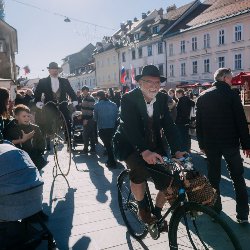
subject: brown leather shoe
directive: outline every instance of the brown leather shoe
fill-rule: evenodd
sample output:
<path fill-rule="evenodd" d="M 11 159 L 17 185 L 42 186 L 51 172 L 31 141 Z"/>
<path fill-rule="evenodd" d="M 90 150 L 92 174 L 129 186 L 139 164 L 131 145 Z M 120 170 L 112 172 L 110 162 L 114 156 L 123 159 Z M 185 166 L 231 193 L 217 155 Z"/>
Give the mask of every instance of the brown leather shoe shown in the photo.
<path fill-rule="evenodd" d="M 150 225 L 156 222 L 156 220 L 157 220 L 155 216 L 152 215 L 148 208 L 138 208 L 138 216 L 140 220 L 149 225 Z"/>

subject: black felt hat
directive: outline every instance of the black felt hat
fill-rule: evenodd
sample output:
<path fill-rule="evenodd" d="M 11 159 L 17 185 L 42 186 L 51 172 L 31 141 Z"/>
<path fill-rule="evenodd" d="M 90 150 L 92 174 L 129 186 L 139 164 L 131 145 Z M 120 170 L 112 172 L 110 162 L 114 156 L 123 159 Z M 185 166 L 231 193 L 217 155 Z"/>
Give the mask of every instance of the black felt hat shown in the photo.
<path fill-rule="evenodd" d="M 159 70 L 156 66 L 152 65 L 148 65 L 144 67 L 143 66 L 142 74 L 135 76 L 135 80 L 138 82 L 143 76 L 149 76 L 158 77 L 160 78 L 160 82 L 162 82 L 166 81 L 166 77 L 161 76 Z"/>
<path fill-rule="evenodd" d="M 51 62 L 47 68 L 50 69 L 60 69 L 60 68 L 56 62 Z"/>

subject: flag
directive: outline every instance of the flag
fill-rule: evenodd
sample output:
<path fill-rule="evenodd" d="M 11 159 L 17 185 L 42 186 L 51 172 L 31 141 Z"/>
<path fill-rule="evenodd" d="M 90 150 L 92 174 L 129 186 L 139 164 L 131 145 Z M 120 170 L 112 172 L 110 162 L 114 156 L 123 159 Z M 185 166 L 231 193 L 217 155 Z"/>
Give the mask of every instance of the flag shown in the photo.
<path fill-rule="evenodd" d="M 135 74 L 133 65 L 131 63 L 131 78 L 132 84 L 136 84 L 135 78 Z"/>
<path fill-rule="evenodd" d="M 123 85 L 126 81 L 126 71 L 124 67 L 125 66 L 122 66 L 121 73 L 120 81 Z"/>
<path fill-rule="evenodd" d="M 27 64 L 24 68 L 23 66 L 24 72 L 25 76 L 26 75 L 30 73 L 30 69 L 28 65 Z"/>

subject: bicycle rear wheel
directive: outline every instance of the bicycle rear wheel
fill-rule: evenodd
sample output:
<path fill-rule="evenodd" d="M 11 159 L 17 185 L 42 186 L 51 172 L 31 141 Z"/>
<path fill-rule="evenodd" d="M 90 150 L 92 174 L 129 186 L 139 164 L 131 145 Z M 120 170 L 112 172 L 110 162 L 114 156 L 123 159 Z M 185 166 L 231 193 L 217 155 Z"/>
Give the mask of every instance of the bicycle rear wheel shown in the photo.
<path fill-rule="evenodd" d="M 128 170 L 124 170 L 120 175 L 118 178 L 118 184 L 117 182 L 118 190 L 118 198 L 119 206 L 121 213 L 122 217 L 130 235 L 136 239 L 142 239 L 147 235 L 148 229 L 146 225 L 141 221 L 139 219 L 137 215 L 138 207 L 137 203 L 131 191 L 130 186 L 129 172 Z"/>
<path fill-rule="evenodd" d="M 215 212 L 211 208 L 200 205 L 196 203 L 188 202 L 183 205 L 175 210 L 173 216 L 171 217 L 169 229 L 169 243 L 170 249 L 195 249 L 199 250 L 208 249 L 217 249 L 215 250 L 224 249 L 230 250 L 235 249 L 239 250 L 242 249 L 238 240 L 233 232 L 226 222 Z"/>
<path fill-rule="evenodd" d="M 59 170 L 59 174 L 66 176 L 68 175 L 70 171 L 71 161 L 71 156 L 72 152 L 71 148 L 71 144 L 69 132 L 65 118 L 62 112 L 60 111 L 59 110 L 60 116 L 59 114 L 59 119 L 56 123 L 56 133 L 54 133 L 54 139 L 53 137 L 54 147 L 54 158 L 56 170 L 57 171 Z"/>

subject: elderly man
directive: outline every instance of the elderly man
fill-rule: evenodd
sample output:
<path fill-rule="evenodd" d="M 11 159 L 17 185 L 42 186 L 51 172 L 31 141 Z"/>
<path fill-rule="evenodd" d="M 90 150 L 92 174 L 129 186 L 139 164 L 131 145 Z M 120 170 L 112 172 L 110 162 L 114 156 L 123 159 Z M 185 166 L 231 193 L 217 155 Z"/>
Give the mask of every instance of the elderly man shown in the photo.
<path fill-rule="evenodd" d="M 248 202 L 248 196 L 245 181 L 243 175 L 244 170 L 239 148 L 240 143 L 244 152 L 249 158 L 250 140 L 247 122 L 239 95 L 230 88 L 232 77 L 232 73 L 230 69 L 224 68 L 219 68 L 214 75 L 214 82 L 212 87 L 201 94 L 197 101 L 196 126 L 198 142 L 201 150 L 202 150 L 206 153 L 208 164 L 208 176 L 209 180 L 220 196 L 220 193 L 219 187 L 221 176 L 221 160 L 223 156 L 227 164 L 227 168 L 233 183 L 236 195 L 236 210 L 237 214 L 236 218 L 239 223 L 247 223 L 249 211 Z M 222 209 L 221 199 L 219 198 L 214 208 L 219 214 Z"/>
<path fill-rule="evenodd" d="M 58 77 L 61 68 L 54 61 L 49 64 L 48 70 L 50 75 L 46 78 L 40 79 L 34 94 L 35 96 L 35 103 L 38 108 L 42 109 L 43 105 L 50 101 L 62 103 L 64 101 L 68 101 L 67 98 L 67 94 L 70 98 L 73 103 L 74 107 L 78 104 L 77 97 L 68 80 L 64 78 Z M 71 129 L 71 119 L 67 105 L 67 103 L 63 103 L 59 107 L 64 116 L 65 117 L 69 133 L 70 135 Z M 51 134 L 51 122 L 55 117 L 51 112 L 47 112 L 47 119 L 46 134 Z M 47 138 L 47 150 L 50 150 L 50 140 L 51 139 Z M 42 101 L 42 95 L 44 95 L 44 104 Z M 51 115 L 48 117 L 49 113 Z"/>
<path fill-rule="evenodd" d="M 148 224 L 153 223 L 155 219 L 150 213 L 146 203 L 145 190 L 145 181 L 150 175 L 153 179 L 156 187 L 159 191 L 156 198 L 156 216 L 160 219 L 162 208 L 166 200 L 162 191 L 168 186 L 169 180 L 157 174 L 145 166 L 154 167 L 153 165 L 158 161 L 163 162 L 162 155 L 165 154 L 163 147 L 161 135 L 160 131 L 163 130 L 171 149 L 171 153 L 178 158 L 183 156 L 186 152 L 180 152 L 180 140 L 178 131 L 170 115 L 167 107 L 168 99 L 166 94 L 159 92 L 161 83 L 167 79 L 161 76 L 157 67 L 153 65 L 148 65 L 143 68 L 142 74 L 135 77 L 136 81 L 139 83 L 139 87 L 124 95 L 121 101 L 121 107 L 120 124 L 114 138 L 115 151 L 118 158 L 125 161 L 130 171 L 131 189 L 138 203 L 138 215 L 142 221 Z M 166 225 L 162 226 L 166 229 Z"/>

